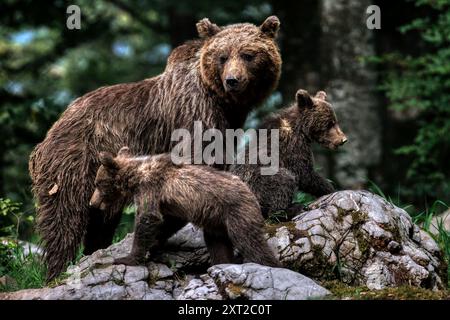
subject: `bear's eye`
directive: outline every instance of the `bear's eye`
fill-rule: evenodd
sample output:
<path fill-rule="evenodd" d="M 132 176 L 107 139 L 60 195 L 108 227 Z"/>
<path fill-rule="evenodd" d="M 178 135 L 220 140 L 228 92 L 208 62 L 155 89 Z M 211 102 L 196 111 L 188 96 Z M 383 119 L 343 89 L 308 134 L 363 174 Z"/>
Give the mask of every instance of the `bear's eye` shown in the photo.
<path fill-rule="evenodd" d="M 248 62 L 250 62 L 254 59 L 254 55 L 247 53 L 242 53 L 241 55 L 242 59 Z"/>
<path fill-rule="evenodd" d="M 228 59 L 228 56 L 225 55 L 221 55 L 219 58 L 219 60 L 222 65 L 225 64 L 225 63 Z"/>

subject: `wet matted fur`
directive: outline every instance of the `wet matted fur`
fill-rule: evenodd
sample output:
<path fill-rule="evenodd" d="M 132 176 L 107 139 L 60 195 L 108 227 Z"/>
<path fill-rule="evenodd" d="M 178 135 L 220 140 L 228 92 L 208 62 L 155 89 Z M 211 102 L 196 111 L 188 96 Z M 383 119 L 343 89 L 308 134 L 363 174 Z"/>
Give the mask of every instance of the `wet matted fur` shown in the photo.
<path fill-rule="evenodd" d="M 107 151 L 115 154 L 123 145 L 128 145 L 134 154 L 157 154 L 170 151 L 172 145 L 170 138 L 174 128 L 192 129 L 195 120 L 202 121 L 204 129 L 215 128 L 223 131 L 227 128 L 237 128 L 242 126 L 249 111 L 263 101 L 274 89 L 280 76 L 281 60 L 275 37 L 280 24 L 276 17 L 268 17 L 260 27 L 246 23 L 220 27 L 203 18 L 197 25 L 200 38 L 175 48 L 169 57 L 165 71 L 160 75 L 139 82 L 102 87 L 75 100 L 48 132 L 43 142 L 37 145 L 30 157 L 29 168 L 35 197 L 38 203 L 37 227 L 43 241 L 49 280 L 58 275 L 75 256 L 77 250 L 84 240 L 84 253 L 89 254 L 110 244 L 123 207 L 120 203 L 107 214 L 89 208 L 88 203 L 94 189 L 94 177 L 99 166 L 98 151 Z"/>
<path fill-rule="evenodd" d="M 340 128 L 335 114 L 331 106 L 326 100 L 326 92 L 320 91 L 312 98 L 306 90 L 299 90 L 296 94 L 296 101 L 293 105 L 267 117 L 260 125 L 260 129 L 278 129 L 280 138 L 279 145 L 279 172 L 273 175 L 261 175 L 260 164 L 248 164 L 248 158 L 245 164 L 237 164 L 232 166 L 230 170 L 248 184 L 258 199 L 264 216 L 282 210 L 294 213 L 299 211 L 297 207 L 290 208 L 295 191 L 300 190 L 316 196 L 321 196 L 333 192 L 334 188 L 329 182 L 314 171 L 314 166 L 312 148 L 312 143 L 316 142 L 330 149 L 335 149 L 346 142 L 347 138 Z M 266 145 L 258 143 L 256 149 Z M 270 153 L 270 139 L 267 145 Z M 249 153 L 247 144 L 246 155 Z"/>
<path fill-rule="evenodd" d="M 203 229 L 205 241 L 211 257 L 211 264 L 232 263 L 233 247 L 238 249 L 245 261 L 276 267 L 281 266 L 265 240 L 263 230 L 264 222 L 257 199 L 247 186 L 239 177 L 207 166 L 197 165 L 176 165 L 172 162 L 169 154 L 164 154 L 145 157 L 133 157 L 127 148 L 122 148 L 114 159 L 110 153 L 101 153 L 100 158 L 101 165 L 97 173 L 95 181 L 96 188 L 90 202 L 91 206 L 105 210 L 116 202 L 123 198 L 132 199 L 137 208 L 133 246 L 130 254 L 126 257 L 115 261 L 116 264 L 136 265 L 142 263 L 147 253 L 151 253 L 189 221 Z"/>

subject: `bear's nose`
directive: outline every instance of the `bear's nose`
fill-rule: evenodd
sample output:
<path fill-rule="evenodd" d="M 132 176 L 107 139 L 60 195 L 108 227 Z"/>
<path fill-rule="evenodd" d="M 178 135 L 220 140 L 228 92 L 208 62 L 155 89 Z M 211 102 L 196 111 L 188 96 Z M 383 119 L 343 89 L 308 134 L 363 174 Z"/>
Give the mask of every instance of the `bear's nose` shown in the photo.
<path fill-rule="evenodd" d="M 340 145 L 341 145 L 345 144 L 348 140 L 347 137 L 343 137 L 345 138 L 342 138 Z"/>
<path fill-rule="evenodd" d="M 226 80 L 226 85 L 230 88 L 234 88 L 238 85 L 239 81 L 234 77 L 228 77 L 224 80 Z"/>

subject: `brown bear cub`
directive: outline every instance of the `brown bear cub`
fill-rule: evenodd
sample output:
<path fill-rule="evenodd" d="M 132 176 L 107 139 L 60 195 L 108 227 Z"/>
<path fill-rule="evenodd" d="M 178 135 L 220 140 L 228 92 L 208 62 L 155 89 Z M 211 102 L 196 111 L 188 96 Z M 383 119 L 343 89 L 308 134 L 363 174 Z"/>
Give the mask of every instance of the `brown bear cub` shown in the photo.
<path fill-rule="evenodd" d="M 320 91 L 312 98 L 306 90 L 298 90 L 296 94 L 296 103 L 289 107 L 281 110 L 265 119 L 259 129 L 279 129 L 279 171 L 273 175 L 260 175 L 260 164 L 236 164 L 231 167 L 231 172 L 247 183 L 258 199 L 262 212 L 265 217 L 278 211 L 284 211 L 290 214 L 295 214 L 299 206 L 293 206 L 292 201 L 294 193 L 299 190 L 309 193 L 315 196 L 321 196 L 333 192 L 334 188 L 329 182 L 314 171 L 313 164 L 312 142 L 316 142 L 330 149 L 335 149 L 346 142 L 347 138 L 340 128 L 335 114 L 331 106 L 326 100 L 326 92 Z M 258 152 L 263 145 L 257 145 Z M 250 152 L 247 145 L 246 153 Z M 271 143 L 266 144 L 270 147 Z M 267 152 L 271 152 L 270 148 Z"/>
<path fill-rule="evenodd" d="M 276 86 L 280 76 L 281 60 L 276 38 L 280 23 L 277 17 L 270 16 L 259 26 L 248 23 L 237 24 L 221 27 L 204 18 L 197 23 L 199 38 L 188 42 L 174 49 L 168 58 L 166 69 L 162 74 L 138 82 L 102 87 L 75 100 L 48 132 L 44 140 L 36 146 L 30 157 L 29 168 L 34 194 L 38 203 L 37 214 L 37 227 L 43 241 L 49 280 L 57 276 L 74 257 L 80 245 L 84 243 L 84 254 L 90 254 L 99 249 L 110 245 L 117 225 L 121 217 L 123 206 L 118 203 L 106 214 L 89 207 L 88 203 L 94 189 L 95 174 L 99 166 L 98 151 L 106 151 L 116 154 L 122 146 L 127 145 L 134 154 L 158 154 L 171 151 L 176 142 L 171 141 L 172 131 L 183 128 L 193 130 L 195 121 L 201 121 L 204 129 L 215 128 L 223 131 L 242 127 L 249 112 L 267 98 Z"/>
<path fill-rule="evenodd" d="M 170 154 L 165 154 L 143 157 L 132 157 L 128 148 L 123 147 L 114 159 L 111 154 L 103 152 L 99 155 L 101 164 L 95 180 L 96 187 L 90 202 L 91 206 L 105 210 L 123 197 L 129 199 L 134 198 L 134 202 L 137 207 L 134 242 L 131 253 L 126 257 L 115 261 L 116 264 L 136 265 L 143 262 L 147 252 L 151 253 L 188 222 L 203 228 L 205 242 L 210 253 L 212 264 L 231 263 L 233 256 L 233 247 L 237 248 L 245 260 L 265 265 L 276 267 L 280 265 L 264 238 L 263 231 L 264 222 L 257 200 L 246 184 L 234 175 L 205 166 L 193 165 L 176 165 L 171 161 Z"/>

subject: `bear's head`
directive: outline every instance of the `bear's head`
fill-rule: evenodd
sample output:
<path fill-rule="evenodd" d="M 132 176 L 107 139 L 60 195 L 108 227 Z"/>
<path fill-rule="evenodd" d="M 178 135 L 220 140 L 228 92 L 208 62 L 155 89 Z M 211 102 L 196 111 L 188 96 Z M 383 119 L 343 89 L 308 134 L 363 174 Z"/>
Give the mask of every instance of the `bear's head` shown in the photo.
<path fill-rule="evenodd" d="M 305 90 L 299 89 L 296 94 L 296 102 L 299 113 L 299 118 L 298 122 L 301 126 L 300 130 L 312 140 L 330 149 L 335 149 L 347 142 L 347 137 L 342 131 L 339 125 L 334 111 L 331 105 L 326 100 L 326 94 L 324 91 L 320 91 L 313 97 Z"/>
<path fill-rule="evenodd" d="M 274 90 L 279 80 L 281 69 L 281 59 L 276 39 L 280 24 L 279 19 L 274 16 L 268 17 L 259 27 L 249 23 L 236 24 L 224 27 L 220 27 L 205 18 L 197 23 L 197 29 L 200 37 L 205 40 L 200 52 L 200 63 L 201 77 L 207 86 L 226 101 L 253 104 L 258 104 Z"/>
<path fill-rule="evenodd" d="M 115 158 L 110 152 L 100 152 L 99 156 L 100 166 L 97 172 L 95 180 L 95 189 L 89 203 L 90 206 L 101 210 L 106 210 L 114 203 L 123 196 L 123 189 L 120 182 L 121 178 L 121 172 L 124 168 L 126 164 L 126 158 L 130 156 L 128 147 L 122 147 Z"/>

